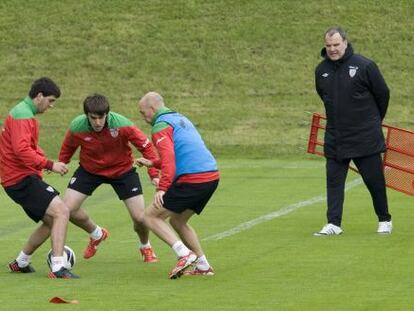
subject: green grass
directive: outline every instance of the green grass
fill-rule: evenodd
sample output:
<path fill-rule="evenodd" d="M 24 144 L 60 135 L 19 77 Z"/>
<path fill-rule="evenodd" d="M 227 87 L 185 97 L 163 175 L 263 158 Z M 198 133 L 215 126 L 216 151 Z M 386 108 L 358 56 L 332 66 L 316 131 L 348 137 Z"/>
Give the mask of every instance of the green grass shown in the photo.
<path fill-rule="evenodd" d="M 356 51 L 374 59 L 379 65 L 391 89 L 392 98 L 386 122 L 414 129 L 412 95 L 414 65 L 411 59 L 414 8 L 411 1 L 342 1 L 274 1 L 270 0 L 206 1 L 63 1 L 5 0 L 0 3 L 0 74 L 2 78 L 0 86 L 0 115 L 4 116 L 13 104 L 26 95 L 32 80 L 42 75 L 50 75 L 61 85 L 63 94 L 55 109 L 42 117 L 42 146 L 52 158 L 56 157 L 64 132 L 72 118 L 81 113 L 81 102 L 90 93 L 101 92 L 108 96 L 114 110 L 129 117 L 148 132 L 148 127 L 140 120 L 136 107 L 137 99 L 150 89 L 162 92 L 169 106 L 189 115 L 197 125 L 215 154 L 222 157 L 236 155 L 253 158 L 270 158 L 275 155 L 302 155 L 308 134 L 309 112 L 322 111 L 323 107 L 314 90 L 313 71 L 320 60 L 319 52 L 323 44 L 322 35 L 326 28 L 333 24 L 342 24 L 348 31 Z"/>
<path fill-rule="evenodd" d="M 342 237 L 316 239 L 311 235 L 324 224 L 325 204 L 321 202 L 300 209 L 220 240 L 208 238 L 256 218 L 323 194 L 325 190 L 324 165 L 321 159 L 304 156 L 311 112 L 324 110 L 314 90 L 314 68 L 319 62 L 323 31 L 332 24 L 340 24 L 347 30 L 356 51 L 377 61 L 391 90 L 391 100 L 386 123 L 414 130 L 412 92 L 414 66 L 412 60 L 414 16 L 412 1 L 315 1 L 260 0 L 92 1 L 5 0 L 0 2 L 0 117 L 4 117 L 12 106 L 26 95 L 33 79 L 45 75 L 55 78 L 64 93 L 55 108 L 39 117 L 41 125 L 41 145 L 51 158 L 56 158 L 65 131 L 70 121 L 82 111 L 82 101 L 89 94 L 99 92 L 108 96 L 113 110 L 130 118 L 148 133 L 150 128 L 141 121 L 136 108 L 137 99 L 149 90 L 160 91 L 169 106 L 189 116 L 200 130 L 208 145 L 220 160 L 222 179 L 219 189 L 203 215 L 193 220 L 207 254 L 218 274 L 212 278 L 168 280 L 166 275 L 174 263 L 173 252 L 155 237 L 151 240 L 161 260 L 157 265 L 145 265 L 138 258 L 134 233 L 126 211 L 108 186 L 100 188 L 84 205 L 96 221 L 109 229 L 112 235 L 90 262 L 80 258 L 88 237 L 74 226 L 69 227 L 68 244 L 79 254 L 75 271 L 83 277 L 75 281 L 47 280 L 45 258 L 49 245 L 43 246 L 32 260 L 38 272 L 32 275 L 12 275 L 4 267 L 15 256 L 35 226 L 1 191 L 0 238 L 0 308 L 6 310 L 56 310 L 47 300 L 57 295 L 80 300 L 80 304 L 67 307 L 78 310 L 171 310 L 381 310 L 412 310 L 413 266 L 411 240 L 412 198 L 393 191 L 388 194 L 396 232 L 383 238 L 375 234 L 376 222 L 367 190 L 362 185 L 347 192 Z M 68 179 L 48 175 L 46 179 L 63 191 Z M 151 199 L 152 189 L 144 177 L 147 202 Z M 348 179 L 358 178 L 353 172 Z"/>
<path fill-rule="evenodd" d="M 312 236 L 325 222 L 325 203 L 321 202 L 303 207 L 230 236 L 215 241 L 211 237 L 259 217 L 324 194 L 324 163 L 318 159 L 294 160 L 219 160 L 222 178 L 220 186 L 203 215 L 192 220 L 211 263 L 217 271 L 214 277 L 167 280 L 167 274 L 175 263 L 173 252 L 154 236 L 152 242 L 160 259 L 159 263 L 152 265 L 143 264 L 138 257 L 136 241 L 126 210 L 117 199 L 110 187 L 102 186 L 84 205 L 96 222 L 110 229 L 111 235 L 93 259 L 86 261 L 81 256 L 87 241 L 87 234 L 70 225 L 67 243 L 74 249 L 78 256 L 75 272 L 81 275 L 81 280 L 50 280 L 46 278 L 47 269 L 45 258 L 49 245 L 43 246 L 32 259 L 37 272 L 31 275 L 10 274 L 2 268 L 0 274 L 3 286 L 0 291 L 0 304 L 4 310 L 26 310 L 35 306 L 40 310 L 55 310 L 56 306 L 49 304 L 48 299 L 55 295 L 79 300 L 80 304 L 69 307 L 78 310 L 135 310 L 140 307 L 155 310 L 169 310 L 173 307 L 178 310 L 330 310 L 334 305 L 336 310 L 409 310 L 411 306 L 412 275 L 414 271 L 412 263 L 411 232 L 412 198 L 389 190 L 390 207 L 396 228 L 391 236 L 379 236 L 375 233 L 377 224 L 368 192 L 362 185 L 349 190 L 346 195 L 343 226 L 344 234 L 338 237 L 318 238 Z M 0 264 L 4 267 L 17 253 L 27 237 L 36 226 L 1 192 L 3 202 L 0 223 Z M 46 179 L 63 191 L 68 179 L 49 175 Z M 148 203 L 154 191 L 142 173 Z M 348 181 L 358 178 L 356 174 L 350 173 Z"/>

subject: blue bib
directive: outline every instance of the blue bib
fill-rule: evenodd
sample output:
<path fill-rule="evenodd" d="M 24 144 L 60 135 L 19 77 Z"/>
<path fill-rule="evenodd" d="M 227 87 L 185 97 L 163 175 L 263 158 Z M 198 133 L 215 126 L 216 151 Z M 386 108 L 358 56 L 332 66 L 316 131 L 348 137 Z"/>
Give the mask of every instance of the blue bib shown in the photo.
<path fill-rule="evenodd" d="M 215 159 L 211 153 L 207 148 L 199 133 L 191 121 L 184 116 L 176 112 L 162 114 L 155 120 L 154 124 L 161 122 L 167 122 L 173 129 L 173 138 L 175 155 L 176 173 L 175 178 L 185 174 L 199 173 L 213 171 L 217 171 L 217 164 Z"/>

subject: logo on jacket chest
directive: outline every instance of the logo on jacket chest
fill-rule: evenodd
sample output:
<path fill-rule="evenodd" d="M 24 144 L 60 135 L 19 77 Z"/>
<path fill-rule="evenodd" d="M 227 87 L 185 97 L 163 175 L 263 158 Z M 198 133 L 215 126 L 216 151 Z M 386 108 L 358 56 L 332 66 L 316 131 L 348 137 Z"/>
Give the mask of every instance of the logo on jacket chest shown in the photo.
<path fill-rule="evenodd" d="M 119 130 L 116 128 L 112 128 L 111 130 L 110 128 L 110 133 L 113 138 L 116 138 L 119 134 Z"/>
<path fill-rule="evenodd" d="M 349 66 L 349 76 L 352 78 L 355 76 L 359 67 L 355 66 Z"/>

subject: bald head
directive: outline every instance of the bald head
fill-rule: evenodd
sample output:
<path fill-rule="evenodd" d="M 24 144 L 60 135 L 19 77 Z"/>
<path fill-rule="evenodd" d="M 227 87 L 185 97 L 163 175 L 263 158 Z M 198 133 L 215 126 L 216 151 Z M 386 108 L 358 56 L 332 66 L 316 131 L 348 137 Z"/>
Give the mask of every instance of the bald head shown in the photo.
<path fill-rule="evenodd" d="M 157 108 L 157 110 L 163 107 L 164 105 L 164 101 L 162 97 L 159 93 L 153 92 L 148 92 L 140 99 L 139 104 L 140 105 L 150 106 L 153 107 Z"/>
<path fill-rule="evenodd" d="M 148 92 L 139 100 L 138 104 L 138 108 L 143 118 L 147 123 L 151 123 L 154 116 L 159 110 L 165 106 L 163 98 L 159 93 L 153 92 Z"/>

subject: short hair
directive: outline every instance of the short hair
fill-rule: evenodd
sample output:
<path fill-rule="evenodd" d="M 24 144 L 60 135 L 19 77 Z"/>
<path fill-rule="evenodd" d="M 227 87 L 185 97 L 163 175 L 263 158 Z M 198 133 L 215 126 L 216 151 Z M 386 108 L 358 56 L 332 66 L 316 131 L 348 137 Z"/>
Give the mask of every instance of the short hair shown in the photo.
<path fill-rule="evenodd" d="M 328 28 L 325 33 L 324 36 L 324 40 L 328 34 L 329 38 L 330 37 L 334 35 L 335 33 L 339 33 L 343 40 L 347 40 L 347 35 L 345 31 L 339 26 L 333 26 L 329 28 Z"/>
<path fill-rule="evenodd" d="M 84 112 L 87 116 L 88 113 L 98 114 L 96 115 L 102 116 L 108 113 L 110 109 L 109 102 L 105 96 L 99 94 L 96 94 L 86 97 L 83 103 Z"/>
<path fill-rule="evenodd" d="M 39 93 L 42 93 L 44 97 L 45 96 L 50 96 L 52 95 L 58 98 L 60 97 L 61 93 L 60 89 L 54 81 L 47 77 L 42 77 L 34 81 L 29 92 L 29 95 L 32 99 L 36 97 Z"/>

